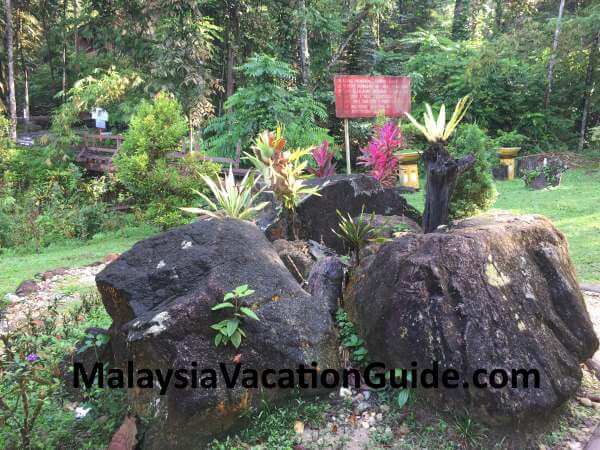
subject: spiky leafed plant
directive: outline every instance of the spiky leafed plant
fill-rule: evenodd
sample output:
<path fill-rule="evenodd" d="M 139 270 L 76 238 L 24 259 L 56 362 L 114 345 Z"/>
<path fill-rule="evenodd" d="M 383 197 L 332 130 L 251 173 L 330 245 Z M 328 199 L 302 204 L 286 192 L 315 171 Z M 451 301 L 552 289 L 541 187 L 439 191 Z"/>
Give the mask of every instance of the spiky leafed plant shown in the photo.
<path fill-rule="evenodd" d="M 247 157 L 263 175 L 267 185 L 273 192 L 275 196 L 282 204 L 290 220 L 292 233 L 297 239 L 296 216 L 295 210 L 298 203 L 305 195 L 319 195 L 320 186 L 308 186 L 304 180 L 310 176 L 306 172 L 308 161 L 304 157 L 308 155 L 311 149 L 301 149 L 285 150 L 286 141 L 283 135 L 283 129 L 279 126 L 275 133 L 266 130 L 258 136 L 252 148 L 253 154 L 246 153 Z"/>
<path fill-rule="evenodd" d="M 267 183 L 272 179 L 272 170 L 276 171 L 283 162 L 284 158 L 283 152 L 287 142 L 283 136 L 283 128 L 279 125 L 274 132 L 266 130 L 258 135 L 252 147 L 253 154 L 246 153 L 246 156 L 263 175 Z"/>
<path fill-rule="evenodd" d="M 423 116 L 423 124 L 419 123 L 412 115 L 406 114 L 411 123 L 421 132 L 430 144 L 422 157 L 425 164 L 427 177 L 425 206 L 423 218 L 423 228 L 425 233 L 435 231 L 439 225 L 448 224 L 449 205 L 458 177 L 463 173 L 471 168 L 475 162 L 475 158 L 472 154 L 460 159 L 454 159 L 446 149 L 446 142 L 464 117 L 471 102 L 470 96 L 465 96 L 459 100 L 449 121 L 446 124 L 446 116 L 445 105 L 442 105 L 437 118 L 435 116 L 430 105 L 426 104 L 426 111 Z"/>
<path fill-rule="evenodd" d="M 319 147 L 314 148 L 311 153 L 314 160 L 317 165 L 317 168 L 308 168 L 309 172 L 319 178 L 329 177 L 335 175 L 336 171 L 336 167 L 333 158 L 335 154 L 335 150 L 330 150 L 330 145 L 328 141 L 324 140 Z"/>
<path fill-rule="evenodd" d="M 435 117 L 430 104 L 425 104 L 426 111 L 423 115 L 424 123 L 420 124 L 413 116 L 408 113 L 405 114 L 410 121 L 424 136 L 430 143 L 447 142 L 449 138 L 464 117 L 472 101 L 469 94 L 459 100 L 455 107 L 454 111 L 449 122 L 446 124 L 446 113 L 444 103 L 441 107 L 437 119 Z"/>
<path fill-rule="evenodd" d="M 365 216 L 363 207 L 360 215 L 355 220 L 348 212 L 345 216 L 341 211 L 336 210 L 337 214 L 340 218 L 338 226 L 338 230 L 332 229 L 333 233 L 343 240 L 344 243 L 356 260 L 357 265 L 359 262 L 359 254 L 361 249 L 369 242 L 377 238 L 377 230 L 372 224 L 374 217 L 374 213 L 369 216 Z"/>
<path fill-rule="evenodd" d="M 191 207 L 181 208 L 182 210 L 193 214 L 206 215 L 214 217 L 227 217 L 241 219 L 250 219 L 260 210 L 266 206 L 269 202 L 264 202 L 254 205 L 254 203 L 264 188 L 255 191 L 255 186 L 260 178 L 260 176 L 255 179 L 253 174 L 248 172 L 238 185 L 235 181 L 231 166 L 225 179 L 218 178 L 216 184 L 213 179 L 205 175 L 201 175 L 203 180 L 211 190 L 216 201 L 211 200 L 209 197 L 198 191 L 194 190 L 207 204 L 211 210 Z"/>
<path fill-rule="evenodd" d="M 304 157 L 308 155 L 311 149 L 301 149 L 285 150 L 286 141 L 283 135 L 283 129 L 279 126 L 275 132 L 264 131 L 257 137 L 252 148 L 253 154 L 246 153 L 247 158 L 263 175 L 265 181 L 286 209 L 292 212 L 303 195 L 318 195 L 318 187 L 311 187 L 306 185 L 304 180 L 309 177 L 307 170 L 308 162 Z"/>
<path fill-rule="evenodd" d="M 384 126 L 376 127 L 374 136 L 370 141 L 367 147 L 361 149 L 362 155 L 358 158 L 359 164 L 369 169 L 369 174 L 379 181 L 384 187 L 392 187 L 396 184 L 399 159 L 394 153 L 402 147 L 403 143 L 402 133 L 396 123 L 389 121 Z"/>

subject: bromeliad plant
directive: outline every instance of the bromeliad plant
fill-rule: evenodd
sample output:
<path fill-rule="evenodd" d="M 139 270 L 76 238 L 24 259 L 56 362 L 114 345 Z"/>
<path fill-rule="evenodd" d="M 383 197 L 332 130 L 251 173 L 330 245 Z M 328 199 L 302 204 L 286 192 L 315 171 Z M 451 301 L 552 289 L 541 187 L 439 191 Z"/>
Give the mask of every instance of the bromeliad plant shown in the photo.
<path fill-rule="evenodd" d="M 474 155 L 470 154 L 460 159 L 453 158 L 446 149 L 446 145 L 449 138 L 464 117 L 471 103 L 470 96 L 465 96 L 458 102 L 448 123 L 446 123 L 446 116 L 445 105 L 442 105 L 436 119 L 430 105 L 426 104 L 426 111 L 423 116 L 423 124 L 419 123 L 415 118 L 408 113 L 406 114 L 411 123 L 420 131 L 430 144 L 422 157 L 426 167 L 427 177 L 425 207 L 423 218 L 423 228 L 425 233 L 435 231 L 439 225 L 448 224 L 449 214 L 449 205 L 458 177 L 473 166 L 476 160 Z"/>
<path fill-rule="evenodd" d="M 336 167 L 333 159 L 335 155 L 335 151 L 330 149 L 330 143 L 325 139 L 320 146 L 313 149 L 311 153 L 314 160 L 318 168 L 309 168 L 309 172 L 319 178 L 329 177 L 335 175 L 336 171 Z"/>
<path fill-rule="evenodd" d="M 218 178 L 216 183 L 209 177 L 205 175 L 201 175 L 203 180 L 211 190 L 216 201 L 213 201 L 201 192 L 193 190 L 198 195 L 207 203 L 211 210 L 191 207 L 181 208 L 184 211 L 194 214 L 204 214 L 213 217 L 227 217 L 241 219 L 250 219 L 260 210 L 266 206 L 269 202 L 264 202 L 254 205 L 254 202 L 264 189 L 264 188 L 256 190 L 255 187 L 259 180 L 260 176 L 255 179 L 253 174 L 247 173 L 238 185 L 235 181 L 231 166 L 224 180 Z"/>
<path fill-rule="evenodd" d="M 374 218 L 374 213 L 367 217 L 364 213 L 364 206 L 361 213 L 356 219 L 352 218 L 351 214 L 344 215 L 340 210 L 335 210 L 340 218 L 338 226 L 338 231 L 332 229 L 333 233 L 340 237 L 355 259 L 358 264 L 359 260 L 359 254 L 361 249 L 368 243 L 377 239 L 377 229 L 371 224 Z"/>
<path fill-rule="evenodd" d="M 390 121 L 381 126 L 375 126 L 375 134 L 366 147 L 361 149 L 362 155 L 358 158 L 359 164 L 369 169 L 369 174 L 380 182 L 384 187 L 392 187 L 396 184 L 399 160 L 395 154 L 403 145 L 403 138 L 400 129 L 395 122 Z"/>
<path fill-rule="evenodd" d="M 283 135 L 283 128 L 278 126 L 274 133 L 267 130 L 258 135 L 252 148 L 253 154 L 246 153 L 247 158 L 262 174 L 266 183 L 270 186 L 276 196 L 282 203 L 285 209 L 294 214 L 296 206 L 302 197 L 306 195 L 318 195 L 319 188 L 307 186 L 304 181 L 308 176 L 305 172 L 309 162 L 302 159 L 309 154 L 311 149 L 303 149 L 285 150 L 286 141 Z"/>
<path fill-rule="evenodd" d="M 210 326 L 217 332 L 214 338 L 214 342 L 215 346 L 232 344 L 237 350 L 246 334 L 242 328 L 243 320 L 247 318 L 258 321 L 260 320 L 256 314 L 252 309 L 245 306 L 241 306 L 239 300 L 242 298 L 252 295 L 255 291 L 250 289 L 248 285 L 242 285 L 235 288 L 233 291 L 226 293 L 222 302 L 212 307 L 212 311 L 231 310 L 231 317 Z"/>
<path fill-rule="evenodd" d="M 449 138 L 464 117 L 472 101 L 468 95 L 459 100 L 448 123 L 446 123 L 446 109 L 443 103 L 441 107 L 437 119 L 435 117 L 430 104 L 425 104 L 426 111 L 423 115 L 424 123 L 420 124 L 410 113 L 406 113 L 407 117 L 414 126 L 423 134 L 427 141 L 433 144 L 443 142 L 447 142 Z"/>

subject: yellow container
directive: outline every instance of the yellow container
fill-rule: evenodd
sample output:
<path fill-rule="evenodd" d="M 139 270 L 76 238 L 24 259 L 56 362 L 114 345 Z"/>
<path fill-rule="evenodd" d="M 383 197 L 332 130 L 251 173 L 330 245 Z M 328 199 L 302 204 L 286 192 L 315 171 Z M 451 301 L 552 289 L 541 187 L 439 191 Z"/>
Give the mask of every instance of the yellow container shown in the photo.
<path fill-rule="evenodd" d="M 500 159 L 500 164 L 507 166 L 507 179 L 510 180 L 514 179 L 515 175 L 515 159 L 517 155 L 520 150 L 520 147 L 502 147 L 497 150 L 497 154 Z"/>
<path fill-rule="evenodd" d="M 417 163 L 420 156 L 420 152 L 413 152 L 409 153 L 401 153 L 397 154 L 400 163 L 399 170 L 400 185 L 417 189 L 419 189 L 419 176 Z"/>

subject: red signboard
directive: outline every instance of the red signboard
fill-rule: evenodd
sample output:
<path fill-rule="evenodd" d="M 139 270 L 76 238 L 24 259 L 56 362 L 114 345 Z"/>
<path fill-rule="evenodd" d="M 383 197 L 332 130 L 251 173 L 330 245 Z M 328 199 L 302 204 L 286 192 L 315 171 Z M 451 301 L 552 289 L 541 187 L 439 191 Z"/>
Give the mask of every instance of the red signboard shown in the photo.
<path fill-rule="evenodd" d="M 390 76 L 339 75 L 334 77 L 334 87 L 336 102 L 336 116 L 340 118 L 362 118 L 375 117 L 382 113 L 387 117 L 403 117 L 405 112 L 410 112 L 411 100 L 410 77 Z"/>

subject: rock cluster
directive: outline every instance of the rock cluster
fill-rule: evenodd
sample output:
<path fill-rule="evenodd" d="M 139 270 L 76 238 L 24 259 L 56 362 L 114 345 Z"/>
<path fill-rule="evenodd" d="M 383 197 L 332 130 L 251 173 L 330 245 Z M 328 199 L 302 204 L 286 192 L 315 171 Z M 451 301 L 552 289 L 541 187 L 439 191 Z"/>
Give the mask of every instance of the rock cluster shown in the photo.
<path fill-rule="evenodd" d="M 333 231 L 337 226 L 340 219 L 336 211 L 356 217 L 362 212 L 375 214 L 383 216 L 396 216 L 405 217 L 413 223 L 418 224 L 422 220 L 419 212 L 409 204 L 403 196 L 401 190 L 393 188 L 384 188 L 373 178 L 363 174 L 339 175 L 323 179 L 310 180 L 309 184 L 322 186 L 318 195 L 307 196 L 299 203 L 296 209 L 297 214 L 294 223 L 282 212 L 274 202 L 262 213 L 257 223 L 270 240 L 285 239 L 298 239 L 311 240 L 321 243 L 334 250 L 340 252 L 344 250 L 343 242 Z"/>
<path fill-rule="evenodd" d="M 140 242 L 106 267 L 95 280 L 113 324 L 110 330 L 113 363 L 124 368 L 130 360 L 138 367 L 157 369 L 218 367 L 220 362 L 232 368 L 238 363 L 257 370 L 294 368 L 316 362 L 319 368 L 340 368 L 342 364 L 333 314 L 341 298 L 368 349 L 371 361 L 383 362 L 390 368 L 410 368 L 413 360 L 421 370 L 438 361 L 440 371 L 451 367 L 459 372 L 461 387 L 477 369 L 536 369 L 540 376 L 540 388 L 434 389 L 426 393 L 460 409 L 467 408 L 487 422 L 498 423 L 545 416 L 575 394 L 581 379 L 580 365 L 599 347 L 569 257 L 566 239 L 547 219 L 537 216 L 488 215 L 468 219 L 426 235 L 420 233 L 420 217 L 396 189 L 382 189 L 372 178 L 362 175 L 332 177 L 324 183 L 319 196 L 309 196 L 299 203 L 295 220 L 291 221 L 273 203 L 256 224 L 230 219 L 202 219 Z M 216 389 L 170 388 L 161 396 L 157 390 L 130 389 L 130 395 L 135 411 L 156 417 L 143 441 L 143 448 L 190 448 L 241 425 L 241 414 L 264 399 L 278 401 L 290 396 L 290 389 L 248 389 L 239 385 L 232 390 L 221 384 Z M 359 266 L 349 268 L 349 276 L 337 255 L 345 246 L 332 230 L 340 222 L 336 209 L 356 217 L 364 211 L 389 240 L 371 245 L 361 254 Z M 215 331 L 210 326 L 228 317 L 228 310 L 212 311 L 212 307 L 223 301 L 224 295 L 244 283 L 256 292 L 239 300 L 240 304 L 253 310 L 261 321 L 244 320 L 246 336 L 239 348 L 214 345 Z M 379 420 L 367 406 L 369 393 L 361 393 L 353 413 L 365 423 L 365 430 Z"/>
<path fill-rule="evenodd" d="M 581 381 L 580 364 L 593 355 L 599 345 L 578 286 L 565 237 L 546 219 L 540 216 L 514 216 L 506 214 L 481 216 L 459 222 L 445 231 L 428 234 L 407 234 L 383 245 L 369 256 L 354 271 L 344 297 L 345 306 L 363 338 L 373 360 L 384 362 L 388 367 L 409 368 L 414 361 L 420 369 L 431 368 L 433 361 L 439 362 L 440 371 L 451 368 L 459 372 L 458 388 L 424 390 L 460 408 L 467 407 L 489 423 L 502 422 L 541 417 L 554 410 L 575 393 Z M 480 368 L 491 374 L 494 369 L 502 369 L 510 375 L 513 369 L 536 369 L 540 377 L 540 388 L 474 388 L 471 376 Z M 463 383 L 470 383 L 469 389 L 463 388 Z"/>

